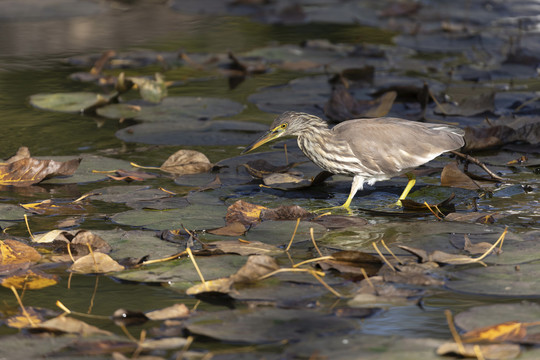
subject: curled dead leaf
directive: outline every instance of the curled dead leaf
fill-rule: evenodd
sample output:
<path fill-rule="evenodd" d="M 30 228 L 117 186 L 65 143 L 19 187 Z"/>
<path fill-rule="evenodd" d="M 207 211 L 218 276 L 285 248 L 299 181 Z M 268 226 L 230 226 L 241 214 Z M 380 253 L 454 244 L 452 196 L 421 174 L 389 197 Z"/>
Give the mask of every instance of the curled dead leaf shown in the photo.
<path fill-rule="evenodd" d="M 205 155 L 195 150 L 179 150 L 168 158 L 160 167 L 161 170 L 177 175 L 192 174 L 207 172 L 211 169 L 213 165 Z"/>
<path fill-rule="evenodd" d="M 48 177 L 59 176 L 69 176 L 73 174 L 79 166 L 81 159 L 75 159 L 63 162 L 60 162 L 52 160 L 41 160 L 33 158 L 23 158 L 8 164 L 0 164 L 0 185 L 23 186 L 29 186 L 40 182 Z"/>

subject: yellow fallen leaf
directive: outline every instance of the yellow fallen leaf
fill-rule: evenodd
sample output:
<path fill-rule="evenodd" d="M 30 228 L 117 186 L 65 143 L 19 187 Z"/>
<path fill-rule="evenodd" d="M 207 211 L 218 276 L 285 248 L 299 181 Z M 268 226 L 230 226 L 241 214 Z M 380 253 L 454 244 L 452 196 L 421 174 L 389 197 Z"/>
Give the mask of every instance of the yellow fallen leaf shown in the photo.
<path fill-rule="evenodd" d="M 12 276 L 8 277 L 2 279 L 1 285 L 7 288 L 14 287 L 17 289 L 31 289 L 29 290 L 39 289 L 54 285 L 58 283 L 57 279 L 55 276 L 44 274 L 39 274 L 29 269 L 26 273 Z"/>
<path fill-rule="evenodd" d="M 36 262 L 41 259 L 41 255 L 33 248 L 21 242 L 15 240 L 11 240 L 7 239 L 9 240 L 0 241 L 0 265 L 17 263 L 32 262 Z"/>
<path fill-rule="evenodd" d="M 462 335 L 463 342 L 477 342 L 481 341 L 498 342 L 506 341 L 510 340 L 515 341 L 521 339 L 527 335 L 526 324 L 516 321 L 510 321 L 490 326 L 484 327 L 470 331 Z"/>

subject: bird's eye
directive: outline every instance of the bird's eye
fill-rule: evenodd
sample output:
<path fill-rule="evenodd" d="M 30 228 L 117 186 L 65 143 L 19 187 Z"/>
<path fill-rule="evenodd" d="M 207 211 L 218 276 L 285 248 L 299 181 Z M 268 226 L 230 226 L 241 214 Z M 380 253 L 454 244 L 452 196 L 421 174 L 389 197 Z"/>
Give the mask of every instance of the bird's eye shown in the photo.
<path fill-rule="evenodd" d="M 286 129 L 287 125 L 288 124 L 283 123 L 285 124 L 280 125 L 281 130 L 282 129 Z"/>

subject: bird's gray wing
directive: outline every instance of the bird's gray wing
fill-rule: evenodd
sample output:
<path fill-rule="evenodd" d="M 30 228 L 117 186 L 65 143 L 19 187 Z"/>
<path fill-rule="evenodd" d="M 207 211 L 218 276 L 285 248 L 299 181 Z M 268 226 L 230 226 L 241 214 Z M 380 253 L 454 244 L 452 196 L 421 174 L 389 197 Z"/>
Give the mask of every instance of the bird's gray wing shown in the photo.
<path fill-rule="evenodd" d="M 381 174 L 396 175 L 426 163 L 446 151 L 458 149 L 464 145 L 463 135 L 464 133 L 461 129 L 440 124 L 421 123 L 394 118 L 378 118 L 376 119 L 360 119 L 347 121 L 339 124 L 332 129 L 337 136 L 348 143 L 352 151 L 373 174 Z"/>

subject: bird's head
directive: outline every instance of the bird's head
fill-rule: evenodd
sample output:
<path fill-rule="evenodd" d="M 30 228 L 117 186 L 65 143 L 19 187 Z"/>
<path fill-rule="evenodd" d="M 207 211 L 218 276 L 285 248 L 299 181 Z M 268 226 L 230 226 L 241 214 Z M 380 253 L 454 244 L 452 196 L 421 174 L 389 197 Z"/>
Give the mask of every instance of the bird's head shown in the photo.
<path fill-rule="evenodd" d="M 250 151 L 261 146 L 262 145 L 280 137 L 290 135 L 299 135 L 305 128 L 306 124 L 306 120 L 314 116 L 306 113 L 287 111 L 282 114 L 274 120 L 268 131 L 255 141 L 243 150 L 242 154 Z M 322 121 L 319 117 L 318 119 Z"/>

